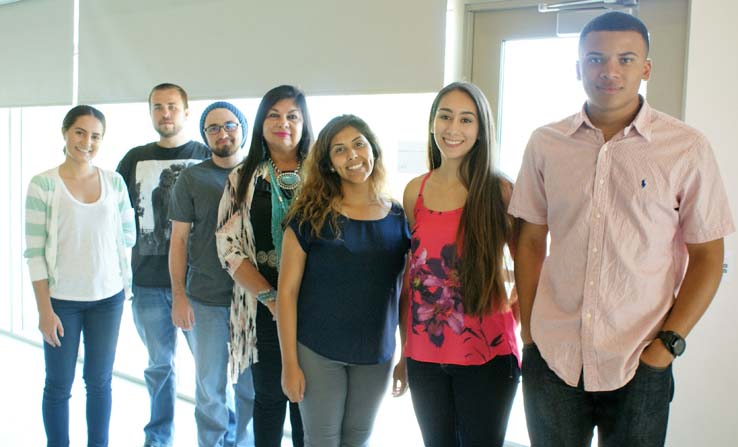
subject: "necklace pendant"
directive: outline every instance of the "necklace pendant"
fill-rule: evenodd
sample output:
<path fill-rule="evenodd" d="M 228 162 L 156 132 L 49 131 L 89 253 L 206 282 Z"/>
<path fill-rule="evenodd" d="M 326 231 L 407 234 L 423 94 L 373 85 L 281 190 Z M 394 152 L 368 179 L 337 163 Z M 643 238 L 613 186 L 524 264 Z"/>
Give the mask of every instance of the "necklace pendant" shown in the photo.
<path fill-rule="evenodd" d="M 276 176 L 276 180 L 279 187 L 286 190 L 293 190 L 297 188 L 301 182 L 301 178 L 297 171 L 291 172 L 283 172 Z"/>

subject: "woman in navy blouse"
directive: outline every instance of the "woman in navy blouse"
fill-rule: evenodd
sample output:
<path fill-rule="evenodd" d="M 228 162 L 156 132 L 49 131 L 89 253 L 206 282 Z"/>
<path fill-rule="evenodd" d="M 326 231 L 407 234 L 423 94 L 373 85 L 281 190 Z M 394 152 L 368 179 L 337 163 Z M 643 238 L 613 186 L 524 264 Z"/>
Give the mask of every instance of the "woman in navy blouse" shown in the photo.
<path fill-rule="evenodd" d="M 331 120 L 321 132 L 306 161 L 307 178 L 286 219 L 287 227 L 284 235 L 277 301 L 278 329 L 283 362 L 282 387 L 291 402 L 299 402 L 305 431 L 305 445 L 325 447 L 344 445 L 358 446 L 367 445 L 377 410 L 388 385 L 391 362 L 395 347 L 394 336 L 398 321 L 398 298 L 401 287 L 401 276 L 409 246 L 409 231 L 402 207 L 382 193 L 384 174 L 381 151 L 374 135 L 364 121 L 354 115 L 342 115 Z"/>

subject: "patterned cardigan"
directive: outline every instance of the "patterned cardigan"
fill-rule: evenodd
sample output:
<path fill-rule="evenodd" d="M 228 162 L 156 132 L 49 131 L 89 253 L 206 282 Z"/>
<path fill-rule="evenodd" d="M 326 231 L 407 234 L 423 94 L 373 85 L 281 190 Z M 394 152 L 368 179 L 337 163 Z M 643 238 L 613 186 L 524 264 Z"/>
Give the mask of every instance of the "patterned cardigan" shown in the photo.
<path fill-rule="evenodd" d="M 216 235 L 217 252 L 222 265 L 232 277 L 244 261 L 250 262 L 257 268 L 253 230 L 250 217 L 250 209 L 253 198 L 256 181 L 259 177 L 266 178 L 269 173 L 265 162 L 257 167 L 249 183 L 244 202 L 240 207 L 236 202 L 236 194 L 238 183 L 244 168 L 243 163 L 230 173 L 219 205 Z M 239 374 L 252 364 L 258 362 L 258 354 L 256 346 L 256 316 L 257 302 L 255 297 L 234 281 L 233 294 L 230 310 L 230 328 L 229 367 L 231 379 L 235 382 Z"/>
<path fill-rule="evenodd" d="M 33 177 L 29 183 L 25 206 L 25 227 L 26 249 L 23 254 L 27 261 L 32 281 L 47 279 L 51 287 L 58 281 L 57 257 L 58 245 L 58 227 L 61 192 L 60 184 L 62 180 L 58 173 L 58 166 Z M 134 214 L 124 181 L 118 173 L 98 168 L 102 174 L 102 181 L 106 182 L 107 191 L 117 197 L 116 230 L 116 243 L 126 298 L 132 296 L 131 289 L 132 273 L 127 250 L 135 245 L 136 237 Z"/>

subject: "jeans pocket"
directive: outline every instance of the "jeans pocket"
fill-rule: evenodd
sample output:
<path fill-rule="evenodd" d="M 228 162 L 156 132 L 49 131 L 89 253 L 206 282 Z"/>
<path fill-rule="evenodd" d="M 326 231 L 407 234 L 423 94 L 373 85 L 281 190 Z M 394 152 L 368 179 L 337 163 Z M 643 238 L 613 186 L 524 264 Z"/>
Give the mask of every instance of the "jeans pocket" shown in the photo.
<path fill-rule="evenodd" d="M 656 373 L 662 373 L 667 371 L 671 365 L 672 364 L 670 364 L 665 367 L 657 367 L 650 365 L 646 363 L 641 360 L 639 360 L 639 367 L 640 367 L 648 371 L 650 371 Z"/>

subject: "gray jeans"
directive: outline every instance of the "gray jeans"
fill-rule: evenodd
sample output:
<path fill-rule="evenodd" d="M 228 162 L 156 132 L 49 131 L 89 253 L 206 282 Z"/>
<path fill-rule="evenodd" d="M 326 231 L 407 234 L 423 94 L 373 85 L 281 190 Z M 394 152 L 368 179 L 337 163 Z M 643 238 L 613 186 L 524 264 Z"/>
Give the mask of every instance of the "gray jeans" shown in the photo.
<path fill-rule="evenodd" d="M 360 447 L 367 446 L 377 411 L 382 400 L 387 392 L 392 359 L 384 363 L 371 365 L 357 365 L 331 360 L 316 353 L 298 342 L 297 347 L 298 359 L 305 377 L 305 394 L 300 406 L 304 429 L 306 447 Z"/>

